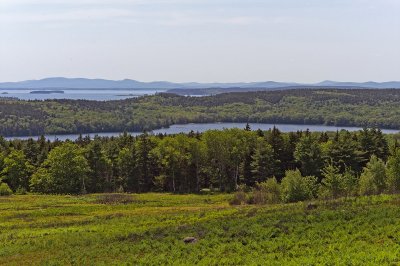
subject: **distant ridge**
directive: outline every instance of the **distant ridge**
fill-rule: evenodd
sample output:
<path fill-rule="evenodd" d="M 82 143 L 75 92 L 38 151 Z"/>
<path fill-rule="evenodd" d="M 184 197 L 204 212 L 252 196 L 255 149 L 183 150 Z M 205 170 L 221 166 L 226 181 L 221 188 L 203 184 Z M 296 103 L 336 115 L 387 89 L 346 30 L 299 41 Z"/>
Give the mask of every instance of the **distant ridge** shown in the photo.
<path fill-rule="evenodd" d="M 235 88 L 235 90 L 241 89 L 241 91 L 246 91 L 246 89 L 265 89 L 313 87 L 344 87 L 348 88 L 352 87 L 359 88 L 400 88 L 400 81 L 378 82 L 374 82 L 372 81 L 360 83 L 354 82 L 340 82 L 327 80 L 316 84 L 308 84 L 281 82 L 270 81 L 260 82 L 256 82 L 222 83 L 199 83 L 195 82 L 185 83 L 176 83 L 164 81 L 142 82 L 130 79 L 118 80 L 95 79 L 79 78 L 52 77 L 38 80 L 30 80 L 18 82 L 8 82 L 0 83 L 0 89 L 85 89 L 167 89 L 207 89 L 211 88 L 216 89 L 230 89 Z"/>

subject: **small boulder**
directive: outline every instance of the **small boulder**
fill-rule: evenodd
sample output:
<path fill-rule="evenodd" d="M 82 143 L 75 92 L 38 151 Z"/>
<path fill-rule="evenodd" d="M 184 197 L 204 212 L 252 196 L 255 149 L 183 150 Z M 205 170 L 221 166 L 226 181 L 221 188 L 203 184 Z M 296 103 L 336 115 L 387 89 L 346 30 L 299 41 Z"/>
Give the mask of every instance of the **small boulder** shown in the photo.
<path fill-rule="evenodd" d="M 186 237 L 183 239 L 184 243 L 188 244 L 197 242 L 197 239 L 194 237 Z"/>
<path fill-rule="evenodd" d="M 312 210 L 317 208 L 317 205 L 313 203 L 308 203 L 307 206 L 307 210 Z"/>

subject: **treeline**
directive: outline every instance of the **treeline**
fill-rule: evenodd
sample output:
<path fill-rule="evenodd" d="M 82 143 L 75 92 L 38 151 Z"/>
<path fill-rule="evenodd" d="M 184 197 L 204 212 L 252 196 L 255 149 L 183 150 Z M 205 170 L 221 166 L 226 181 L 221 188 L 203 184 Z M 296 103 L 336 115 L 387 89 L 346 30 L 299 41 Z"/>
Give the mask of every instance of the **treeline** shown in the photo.
<path fill-rule="evenodd" d="M 400 90 L 390 89 L 293 89 L 293 90 L 229 93 L 203 97 L 187 97 L 170 94 L 161 94 L 117 101 L 57 100 L 35 101 L 26 101 L 4 98 L 0 98 L 0 135 L 7 136 L 36 136 L 44 134 L 91 133 L 96 132 L 141 132 L 156 129 L 174 124 L 217 122 L 240 122 L 298 124 L 319 124 L 343 126 L 375 127 L 393 129 L 400 129 Z"/>
<path fill-rule="evenodd" d="M 268 131 L 251 131 L 248 126 L 246 129 L 228 129 L 221 131 L 212 130 L 202 133 L 181 134 L 168 136 L 143 134 L 136 137 L 126 134 L 117 137 L 105 138 L 97 137 L 93 139 L 82 137 L 75 141 L 51 142 L 42 137 L 37 140 L 17 140 L 7 141 L 0 138 L 0 166 L 1 194 L 33 192 L 42 193 L 71 194 L 113 192 L 129 192 L 140 193 L 152 191 L 159 191 L 179 193 L 196 193 L 204 189 L 230 192 L 245 187 L 258 187 L 267 181 L 285 184 L 302 195 L 316 196 L 318 186 L 340 186 L 338 191 L 328 189 L 326 193 L 336 197 L 343 194 L 374 194 L 386 191 L 397 192 L 400 188 L 400 153 L 396 136 L 386 136 L 378 129 L 367 129 L 357 132 L 342 131 L 334 133 L 321 133 L 301 132 L 283 133 L 275 128 Z M 310 191 L 297 191 L 303 188 Z"/>

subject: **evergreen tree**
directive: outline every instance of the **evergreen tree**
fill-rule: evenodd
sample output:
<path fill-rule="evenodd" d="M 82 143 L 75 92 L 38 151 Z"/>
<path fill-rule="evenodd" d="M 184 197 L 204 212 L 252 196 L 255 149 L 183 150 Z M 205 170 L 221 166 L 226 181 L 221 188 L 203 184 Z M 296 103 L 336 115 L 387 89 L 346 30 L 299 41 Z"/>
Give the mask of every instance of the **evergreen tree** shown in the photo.
<path fill-rule="evenodd" d="M 278 180 L 282 178 L 284 174 L 284 170 L 283 163 L 285 160 L 285 150 L 284 152 L 285 145 L 284 140 L 282 134 L 279 129 L 278 129 L 274 126 L 271 130 L 267 132 L 266 139 L 269 144 L 272 148 L 273 152 L 273 171 Z"/>
<path fill-rule="evenodd" d="M 135 163 L 137 171 L 138 183 L 138 192 L 145 192 L 150 191 L 153 187 L 154 177 L 159 175 L 158 169 L 157 156 L 153 153 L 153 149 L 156 147 L 156 143 L 153 142 L 148 134 L 143 134 L 135 141 L 135 157 L 136 161 Z"/>
<path fill-rule="evenodd" d="M 86 158 L 91 171 L 88 173 L 87 188 L 88 193 L 95 193 L 109 191 L 112 186 L 111 182 L 112 176 L 112 165 L 111 160 L 108 159 L 105 153 L 102 148 L 101 140 L 97 138 L 86 147 Z"/>
<path fill-rule="evenodd" d="M 135 192 L 139 192 L 139 180 L 138 176 L 136 172 L 136 167 L 135 152 L 133 144 L 131 147 L 126 147 L 121 149 L 118 156 L 117 161 L 119 177 L 117 182 L 116 187 L 123 187 L 124 191 Z"/>
<path fill-rule="evenodd" d="M 252 157 L 251 170 L 253 177 L 252 182 L 247 185 L 254 186 L 258 181 L 258 183 L 266 181 L 270 177 L 274 176 L 273 166 L 274 168 L 274 156 L 273 152 L 272 147 L 261 138 L 258 138 L 256 148 L 253 156 Z"/>
<path fill-rule="evenodd" d="M 326 161 L 332 164 L 339 169 L 340 173 L 344 173 L 346 168 L 350 168 L 358 173 L 362 171 L 360 167 L 363 161 L 363 153 L 358 150 L 356 142 L 352 141 L 351 134 L 347 131 L 342 131 L 337 133 L 335 137 L 332 141 L 327 142 L 327 154 Z"/>
<path fill-rule="evenodd" d="M 286 137 L 284 142 L 285 146 L 284 147 L 283 158 L 281 163 L 284 170 L 293 170 L 300 167 L 300 166 L 296 161 L 295 156 L 294 158 L 294 153 L 296 149 L 296 146 L 299 140 L 299 136 L 295 133 L 291 132 L 286 135 Z"/>
<path fill-rule="evenodd" d="M 29 138 L 24 145 L 23 151 L 30 164 L 37 166 L 38 166 L 38 162 L 39 154 L 40 150 L 37 142 L 36 142 L 31 138 Z"/>
<path fill-rule="evenodd" d="M 311 134 L 307 134 L 301 138 L 297 144 L 294 154 L 294 156 L 297 161 L 301 166 L 301 171 L 303 175 L 311 176 L 311 175 L 319 177 L 321 168 L 323 164 L 321 147 L 316 139 L 311 136 Z"/>

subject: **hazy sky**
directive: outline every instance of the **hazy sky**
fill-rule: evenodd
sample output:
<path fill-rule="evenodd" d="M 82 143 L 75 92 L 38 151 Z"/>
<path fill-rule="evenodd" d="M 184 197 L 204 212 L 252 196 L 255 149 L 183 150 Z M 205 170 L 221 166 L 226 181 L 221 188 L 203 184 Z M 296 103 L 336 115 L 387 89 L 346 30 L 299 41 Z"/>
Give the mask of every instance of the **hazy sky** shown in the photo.
<path fill-rule="evenodd" d="M 188 81 L 210 82 L 257 81 L 275 80 L 280 81 L 313 82 L 327 79 L 345 81 L 377 81 L 400 80 L 400 0 L 200 0 L 0 0 L 0 81 L 13 81 L 57 76 L 120 79 L 129 78 L 143 81 L 164 80 L 179 82 Z"/>

